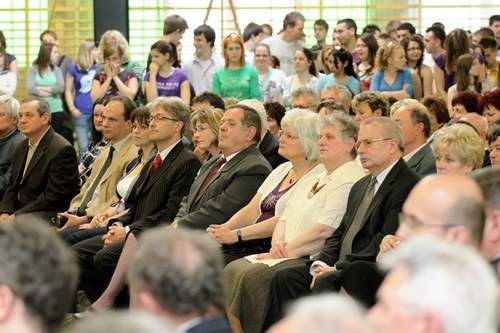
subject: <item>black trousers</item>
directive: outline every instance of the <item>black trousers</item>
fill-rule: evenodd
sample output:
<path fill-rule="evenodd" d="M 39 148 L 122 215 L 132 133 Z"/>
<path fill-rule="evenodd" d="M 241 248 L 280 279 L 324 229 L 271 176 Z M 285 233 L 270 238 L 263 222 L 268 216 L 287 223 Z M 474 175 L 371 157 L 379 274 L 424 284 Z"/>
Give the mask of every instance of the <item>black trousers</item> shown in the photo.
<path fill-rule="evenodd" d="M 76 256 L 80 271 L 80 288 L 84 290 L 91 302 L 95 302 L 102 294 L 108 285 L 113 274 L 124 245 L 125 240 L 121 240 L 111 245 L 104 247 L 104 243 L 101 235 L 79 242 L 71 247 Z"/>
<path fill-rule="evenodd" d="M 317 294 L 327 292 L 337 292 L 340 288 L 336 281 L 340 272 L 330 272 L 320 275 L 316 281 L 313 290 L 309 289 L 312 281 L 312 276 L 310 273 L 310 267 L 304 264 L 294 265 L 277 270 L 271 283 L 268 302 L 266 306 L 266 316 L 264 320 L 260 331 L 264 332 L 275 323 L 284 317 L 287 308 L 291 302 L 303 296 L 310 294 Z"/>

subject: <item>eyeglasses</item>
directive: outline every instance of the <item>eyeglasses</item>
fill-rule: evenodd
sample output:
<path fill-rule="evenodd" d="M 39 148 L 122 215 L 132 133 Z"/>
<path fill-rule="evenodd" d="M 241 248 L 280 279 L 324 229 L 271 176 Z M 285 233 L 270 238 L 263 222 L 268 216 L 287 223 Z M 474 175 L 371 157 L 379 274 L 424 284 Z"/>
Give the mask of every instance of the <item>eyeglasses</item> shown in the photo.
<path fill-rule="evenodd" d="M 154 120 L 156 122 L 160 121 L 164 121 L 168 120 L 176 122 L 177 121 L 181 121 L 178 119 L 173 119 L 175 118 L 166 117 L 161 115 L 158 115 L 154 116 L 150 116 L 147 120 L 148 125 L 150 123 Z"/>
<path fill-rule="evenodd" d="M 0 118 L 8 115 L 7 114 L 7 113 L 0 112 Z"/>
<path fill-rule="evenodd" d="M 281 130 L 280 131 L 279 129 L 278 134 L 280 138 L 283 137 L 287 140 L 291 140 L 300 138 L 298 136 L 294 136 L 289 133 L 285 132 Z"/>
<path fill-rule="evenodd" d="M 370 139 L 360 140 L 356 142 L 356 149 L 359 149 L 361 145 L 363 145 L 367 148 L 371 148 L 372 147 L 374 143 L 391 140 L 393 140 L 393 138 L 381 138 L 379 139 Z"/>
<path fill-rule="evenodd" d="M 197 126 L 199 127 L 194 128 L 192 132 L 194 134 L 199 133 L 197 132 L 202 132 L 210 128 L 208 127 L 210 126 L 204 126 L 206 127 L 201 126 Z"/>
<path fill-rule="evenodd" d="M 421 51 L 421 48 L 417 47 L 413 47 L 411 48 L 407 48 L 406 50 L 407 52 L 416 51 Z"/>
<path fill-rule="evenodd" d="M 402 211 L 398 215 L 398 220 L 400 225 L 404 225 L 408 227 L 408 229 L 413 230 L 411 231 L 428 228 L 427 229 L 433 228 L 448 229 L 453 227 L 456 225 L 450 224 L 427 223 L 426 223 L 420 220 L 415 217 L 406 216 Z"/>

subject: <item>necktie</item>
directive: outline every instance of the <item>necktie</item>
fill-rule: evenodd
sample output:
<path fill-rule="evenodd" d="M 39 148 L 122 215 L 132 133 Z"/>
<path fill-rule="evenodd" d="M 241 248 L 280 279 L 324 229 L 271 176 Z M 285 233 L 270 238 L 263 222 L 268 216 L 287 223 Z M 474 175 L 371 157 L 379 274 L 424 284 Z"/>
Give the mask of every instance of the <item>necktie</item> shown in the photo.
<path fill-rule="evenodd" d="M 212 169 L 201 186 L 200 187 L 198 191 L 194 201 L 193 200 L 193 204 L 197 202 L 200 198 L 204 190 L 211 181 L 213 178 L 217 173 L 222 165 L 226 162 L 225 158 L 221 156 L 214 164 Z"/>
<path fill-rule="evenodd" d="M 157 154 L 155 157 L 153 164 L 152 171 L 155 172 L 158 168 L 161 165 L 162 161 L 160 154 Z"/>
<path fill-rule="evenodd" d="M 375 177 L 373 177 L 368 185 L 360 204 L 358 208 L 352 223 L 347 230 L 341 245 L 340 255 L 339 258 L 341 258 L 348 254 L 351 254 L 352 250 L 352 243 L 354 238 L 360 229 L 364 220 L 366 214 L 374 195 L 375 185 L 377 181 Z"/>
<path fill-rule="evenodd" d="M 101 169 L 99 173 L 91 185 L 87 190 L 79 208 L 79 214 L 81 215 L 85 215 L 85 208 L 86 210 L 88 204 L 91 200 L 94 194 L 95 190 L 99 184 L 102 178 L 106 171 L 112 163 L 113 155 L 115 149 L 111 146 L 106 160 Z"/>

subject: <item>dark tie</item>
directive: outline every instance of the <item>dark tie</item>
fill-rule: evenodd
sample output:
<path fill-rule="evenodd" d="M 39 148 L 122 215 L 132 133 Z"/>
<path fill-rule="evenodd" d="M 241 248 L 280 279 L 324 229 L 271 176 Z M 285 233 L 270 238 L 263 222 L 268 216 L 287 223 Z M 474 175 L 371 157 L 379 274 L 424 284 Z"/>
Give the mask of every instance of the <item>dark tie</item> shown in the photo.
<path fill-rule="evenodd" d="M 352 243 L 354 238 L 360 229 L 364 220 L 366 214 L 374 195 L 375 185 L 377 181 L 375 177 L 373 177 L 368 185 L 354 218 L 342 241 L 341 247 L 340 254 L 339 258 L 343 258 L 346 254 L 351 254 L 352 250 Z"/>
<path fill-rule="evenodd" d="M 193 204 L 197 202 L 199 199 L 204 190 L 211 181 L 213 178 L 217 173 L 222 165 L 226 162 L 225 158 L 221 156 L 214 164 L 212 169 L 201 186 L 200 187 L 198 191 L 194 201 L 193 200 Z"/>
<path fill-rule="evenodd" d="M 83 199 L 79 208 L 79 214 L 81 215 L 85 215 L 85 208 L 86 210 L 88 204 L 91 200 L 94 194 L 95 190 L 99 184 L 102 178 L 106 171 L 112 163 L 113 155 L 115 149 L 111 146 L 106 160 L 101 169 L 99 173 L 91 185 L 86 192 L 85 196 Z"/>
<path fill-rule="evenodd" d="M 155 172 L 158 168 L 161 165 L 162 161 L 160 154 L 157 154 L 155 157 L 153 164 L 152 171 Z"/>

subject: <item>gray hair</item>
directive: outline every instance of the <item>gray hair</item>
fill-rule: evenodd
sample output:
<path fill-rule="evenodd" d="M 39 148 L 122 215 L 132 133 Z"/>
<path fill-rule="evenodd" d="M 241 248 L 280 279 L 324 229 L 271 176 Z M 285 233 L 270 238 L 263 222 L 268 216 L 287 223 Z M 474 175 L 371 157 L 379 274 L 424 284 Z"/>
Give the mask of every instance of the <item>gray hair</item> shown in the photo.
<path fill-rule="evenodd" d="M 293 304 L 284 320 L 290 319 L 294 319 L 294 325 L 290 333 L 308 332 L 313 333 L 331 333 L 334 326 L 335 333 L 350 333 L 355 332 L 366 333 L 374 331 L 368 324 L 365 318 L 365 310 L 353 300 L 342 295 L 330 293 L 317 295 L 301 298 Z"/>
<path fill-rule="evenodd" d="M 6 105 L 6 107 L 7 115 L 13 118 L 19 119 L 19 113 L 20 103 L 13 97 L 9 95 L 1 95 L 0 98 L 0 104 L 2 104 Z"/>
<path fill-rule="evenodd" d="M 323 92 L 326 91 L 338 91 L 341 98 L 341 101 L 343 105 L 350 105 L 353 97 L 353 95 L 349 88 L 344 85 L 327 85 L 323 87 Z"/>
<path fill-rule="evenodd" d="M 344 142 L 346 142 L 352 139 L 356 142 L 358 138 L 359 127 L 354 119 L 343 112 L 337 111 L 326 117 L 322 118 L 321 128 L 326 126 L 330 126 L 338 129 L 341 135 Z M 354 159 L 358 155 L 354 145 L 351 151 L 351 155 Z"/>
<path fill-rule="evenodd" d="M 473 332 L 492 333 L 497 332 L 498 324 L 497 307 L 498 303 L 497 282 L 490 267 L 473 248 L 444 241 L 429 237 L 420 236 L 404 241 L 397 251 L 393 251 L 382 258 L 381 263 L 384 269 L 403 268 L 408 274 L 408 278 L 397 293 L 401 302 L 412 308 L 412 312 L 432 312 L 440 317 L 445 333 L 469 333 Z"/>
<path fill-rule="evenodd" d="M 74 333 L 86 333 L 90 332 L 95 333 L 120 333 L 124 332 L 131 333 L 141 333 L 145 332 L 152 333 L 167 333 L 174 332 L 174 329 L 168 324 L 166 320 L 159 316 L 156 316 L 150 313 L 133 311 L 110 311 L 96 316 L 77 322 L 71 332 Z"/>
<path fill-rule="evenodd" d="M 319 139 L 319 133 L 321 118 L 317 113 L 308 110 L 295 108 L 286 113 L 281 122 L 281 128 L 287 127 L 294 132 L 298 134 L 300 142 L 307 160 L 312 161 L 317 161 L 319 158 L 319 147 L 318 143 Z"/>
<path fill-rule="evenodd" d="M 9 224 L 0 223 L 0 285 L 9 288 L 26 309 L 26 318 L 31 318 L 31 322 L 38 327 L 40 331 L 57 332 L 71 304 L 71 296 L 75 291 L 78 272 L 76 264 L 76 259 L 63 242 L 43 221 L 37 219 L 31 215 L 25 215 L 17 218 L 14 222 Z"/>
<path fill-rule="evenodd" d="M 269 130 L 269 125 L 267 121 L 267 113 L 263 105 L 260 101 L 253 99 L 249 99 L 245 100 L 242 100 L 237 104 L 249 106 L 250 107 L 257 111 L 261 119 L 262 128 L 266 129 L 264 130 Z"/>
<path fill-rule="evenodd" d="M 157 108 L 160 108 L 170 113 L 173 118 L 183 122 L 183 126 L 180 133 L 182 137 L 184 130 L 188 124 L 190 117 L 190 110 L 188 106 L 184 102 L 181 98 L 177 97 L 158 97 L 151 101 L 148 105 L 151 111 Z"/>
<path fill-rule="evenodd" d="M 397 141 L 399 149 L 402 153 L 404 150 L 404 146 L 403 142 L 401 129 L 397 122 L 390 118 L 384 117 L 373 117 L 365 120 L 360 124 L 360 128 L 373 123 L 378 123 L 382 125 L 382 134 L 384 138 L 393 138 Z"/>
<path fill-rule="evenodd" d="M 494 210 L 500 209 L 500 166 L 492 166 L 487 168 L 483 168 L 473 171 L 470 175 L 477 183 L 480 187 L 483 193 L 486 203 L 485 202 L 487 212 Z"/>
<path fill-rule="evenodd" d="M 180 229 L 172 230 L 160 230 L 156 229 L 144 233 L 141 239 L 139 248 L 129 268 L 128 277 L 132 293 L 147 291 L 153 296 L 161 307 L 174 314 L 187 315 L 195 314 L 201 316 L 214 307 L 222 311 L 224 310 L 224 298 L 222 274 L 223 264 L 219 247 L 211 238 L 201 231 L 185 230 Z"/>
<path fill-rule="evenodd" d="M 35 101 L 39 102 L 38 103 L 36 110 L 40 117 L 44 114 L 48 114 L 50 120 L 51 116 L 50 106 L 49 104 L 46 100 L 40 97 L 34 96 L 29 96 L 22 99 L 20 104 L 29 103 Z"/>

